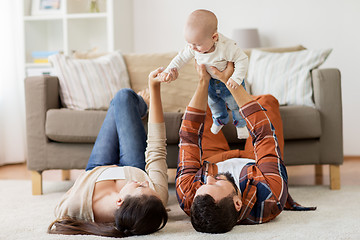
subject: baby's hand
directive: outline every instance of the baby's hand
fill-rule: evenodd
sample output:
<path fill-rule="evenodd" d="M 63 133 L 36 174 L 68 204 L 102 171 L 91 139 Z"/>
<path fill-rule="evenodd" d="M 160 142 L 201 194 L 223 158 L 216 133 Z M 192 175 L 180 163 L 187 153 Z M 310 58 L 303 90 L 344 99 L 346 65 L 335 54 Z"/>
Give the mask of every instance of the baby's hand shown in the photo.
<path fill-rule="evenodd" d="M 164 72 L 161 72 L 158 77 L 161 82 L 165 82 L 165 80 L 169 74 Z"/>
<path fill-rule="evenodd" d="M 236 89 L 239 85 L 239 84 L 235 82 L 232 78 L 229 78 L 227 82 L 226 81 L 226 85 L 234 89 Z"/>
<path fill-rule="evenodd" d="M 162 72 L 159 77 L 162 82 L 166 82 L 169 83 L 177 79 L 178 75 L 178 72 L 176 68 L 172 68 L 169 73 L 166 73 Z"/>

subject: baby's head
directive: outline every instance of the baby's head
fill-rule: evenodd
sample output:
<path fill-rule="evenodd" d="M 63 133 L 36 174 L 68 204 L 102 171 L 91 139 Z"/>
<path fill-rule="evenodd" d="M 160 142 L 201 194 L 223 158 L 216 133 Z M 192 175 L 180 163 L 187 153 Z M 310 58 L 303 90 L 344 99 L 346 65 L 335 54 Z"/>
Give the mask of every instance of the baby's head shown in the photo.
<path fill-rule="evenodd" d="M 218 40 L 217 25 L 218 23 L 215 14 L 210 11 L 200 9 L 202 10 L 197 10 L 191 13 L 188 18 L 185 27 L 185 39 L 189 44 L 192 49 L 201 53 L 206 53 L 214 51 L 215 48 L 214 45 Z"/>

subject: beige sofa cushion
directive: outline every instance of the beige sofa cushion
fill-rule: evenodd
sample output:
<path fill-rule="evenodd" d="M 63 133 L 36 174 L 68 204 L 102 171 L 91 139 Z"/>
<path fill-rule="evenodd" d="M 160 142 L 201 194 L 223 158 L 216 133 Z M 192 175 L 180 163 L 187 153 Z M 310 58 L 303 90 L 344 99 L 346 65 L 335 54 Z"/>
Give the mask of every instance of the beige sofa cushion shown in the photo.
<path fill-rule="evenodd" d="M 190 100 L 194 92 L 197 81 L 197 73 L 194 67 L 194 62 L 192 60 L 180 70 L 179 78 L 175 81 L 169 84 L 162 84 L 161 93 L 162 91 L 162 99 L 164 111 L 169 112 L 183 112 Z M 174 52 L 173 53 L 155 54 L 128 54 L 124 55 L 125 62 L 127 66 L 129 76 L 132 89 L 136 92 L 147 87 L 147 82 L 149 73 L 161 66 L 165 68 L 176 55 L 178 53 Z"/>
<path fill-rule="evenodd" d="M 283 123 L 283 127 L 284 137 L 285 140 L 306 139 L 320 138 L 322 133 L 321 126 L 321 119 L 319 110 L 315 108 L 306 106 L 280 106 L 280 112 Z"/>
<path fill-rule="evenodd" d="M 46 116 L 45 133 L 48 138 L 54 141 L 60 142 L 83 143 L 94 143 L 99 132 L 106 115 L 106 111 L 96 110 L 87 110 L 85 111 L 62 108 L 63 109 L 51 109 L 47 111 Z"/>
<path fill-rule="evenodd" d="M 46 115 L 45 134 L 50 140 L 58 142 L 71 143 L 94 143 L 99 132 L 106 115 L 106 111 L 96 110 L 85 110 L 87 111 L 64 109 L 52 109 L 48 110 Z M 179 141 L 179 136 L 178 132 L 181 124 L 182 117 L 182 113 L 166 112 L 164 116 L 166 128 L 166 132 L 167 144 L 177 144 Z M 147 118 L 143 118 L 143 122 L 146 132 L 147 130 Z"/>
<path fill-rule="evenodd" d="M 60 89 L 60 95 L 62 102 L 67 108 L 79 110 L 88 110 L 92 109 L 101 110 L 106 110 L 109 106 L 111 100 L 120 89 L 130 87 L 130 82 L 125 63 L 122 55 L 120 51 L 116 51 L 97 58 L 91 59 L 78 59 L 61 54 L 53 55 L 49 57 L 49 62 L 51 62 L 59 79 Z"/>

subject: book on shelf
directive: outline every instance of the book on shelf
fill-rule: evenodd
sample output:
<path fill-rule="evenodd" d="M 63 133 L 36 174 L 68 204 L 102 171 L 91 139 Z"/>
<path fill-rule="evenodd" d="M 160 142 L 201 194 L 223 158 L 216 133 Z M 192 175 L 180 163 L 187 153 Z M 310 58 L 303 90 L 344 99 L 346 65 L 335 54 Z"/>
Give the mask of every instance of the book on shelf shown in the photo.
<path fill-rule="evenodd" d="M 61 51 L 33 51 L 32 54 L 33 62 L 36 63 L 48 63 L 48 57 L 52 55 L 62 53 Z"/>

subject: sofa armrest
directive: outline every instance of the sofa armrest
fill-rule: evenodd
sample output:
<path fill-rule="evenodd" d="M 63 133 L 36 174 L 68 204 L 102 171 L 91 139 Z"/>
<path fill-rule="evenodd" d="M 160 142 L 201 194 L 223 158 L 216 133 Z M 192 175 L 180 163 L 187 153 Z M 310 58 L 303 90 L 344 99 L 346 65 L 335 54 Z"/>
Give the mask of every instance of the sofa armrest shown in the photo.
<path fill-rule="evenodd" d="M 314 91 L 314 100 L 316 108 L 320 111 L 321 121 L 321 132 L 322 132 L 320 140 L 320 163 L 327 164 L 343 164 L 343 137 L 342 108 L 341 85 L 341 77 L 339 69 L 316 69 L 312 71 L 312 76 Z"/>
<path fill-rule="evenodd" d="M 28 151 L 28 158 L 27 164 L 29 169 L 32 170 L 40 171 L 46 168 L 46 150 L 45 145 L 48 141 L 48 140 L 45 134 L 45 129 L 46 113 L 48 109 L 55 108 L 60 108 L 59 89 L 59 82 L 57 77 L 47 76 L 36 76 L 34 77 L 29 77 L 25 79 L 25 91 L 26 113 L 26 128 Z"/>

